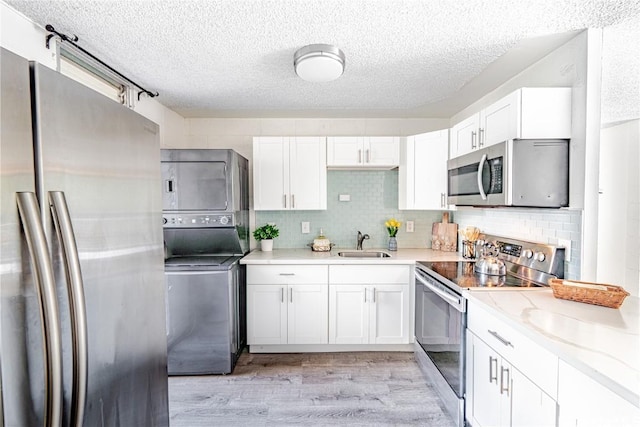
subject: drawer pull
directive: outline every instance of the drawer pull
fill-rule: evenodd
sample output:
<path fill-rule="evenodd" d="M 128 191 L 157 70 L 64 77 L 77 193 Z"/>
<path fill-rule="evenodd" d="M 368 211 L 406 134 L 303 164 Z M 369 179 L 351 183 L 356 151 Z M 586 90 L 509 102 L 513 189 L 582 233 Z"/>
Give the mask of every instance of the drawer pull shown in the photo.
<path fill-rule="evenodd" d="M 498 367 L 498 359 L 491 356 L 489 356 L 489 382 L 491 383 L 495 380 L 497 386 L 498 381 L 498 377 L 497 373 Z M 494 374 L 494 365 L 495 367 L 495 377 Z"/>
<path fill-rule="evenodd" d="M 492 335 L 505 346 L 510 346 L 513 348 L 514 348 L 513 344 L 509 341 L 498 334 L 496 331 L 488 330 L 488 332 Z"/>
<path fill-rule="evenodd" d="M 295 276 L 295 273 L 279 273 L 280 276 Z"/>

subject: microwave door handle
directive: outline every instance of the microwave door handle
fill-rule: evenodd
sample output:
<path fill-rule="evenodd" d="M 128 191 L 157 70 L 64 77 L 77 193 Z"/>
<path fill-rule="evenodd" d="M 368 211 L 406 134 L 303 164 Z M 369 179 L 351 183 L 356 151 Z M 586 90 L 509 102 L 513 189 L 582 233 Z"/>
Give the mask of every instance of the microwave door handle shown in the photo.
<path fill-rule="evenodd" d="M 482 175 L 484 167 L 484 165 L 487 159 L 487 154 L 483 154 L 483 155 L 480 161 L 477 174 L 477 182 L 479 191 L 482 198 L 482 200 L 487 200 L 487 196 L 485 191 L 484 190 L 482 180 Z"/>

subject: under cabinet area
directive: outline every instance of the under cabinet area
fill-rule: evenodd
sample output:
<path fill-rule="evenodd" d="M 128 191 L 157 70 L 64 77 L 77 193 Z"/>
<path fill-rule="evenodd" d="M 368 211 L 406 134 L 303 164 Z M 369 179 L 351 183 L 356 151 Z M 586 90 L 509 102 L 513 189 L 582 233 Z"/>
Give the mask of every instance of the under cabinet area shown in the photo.
<path fill-rule="evenodd" d="M 329 344 L 408 344 L 410 340 L 409 284 L 410 267 L 402 265 L 388 266 L 364 265 L 331 265 L 329 269 Z"/>
<path fill-rule="evenodd" d="M 547 139 L 552 138 L 565 139 L 571 137 L 571 88 L 521 88 L 504 97 L 486 108 L 455 124 L 451 130 L 450 158 L 457 157 L 477 149 L 489 146 L 510 139 Z"/>
<path fill-rule="evenodd" d="M 447 170 L 449 130 L 443 130 L 406 137 L 401 141 L 399 174 L 398 209 L 403 210 L 438 210 L 447 208 Z"/>
<path fill-rule="evenodd" d="M 395 136 L 367 137 L 350 136 L 346 137 L 327 137 L 327 166 L 331 168 L 390 168 L 397 167 L 399 163 L 399 150 L 400 138 Z"/>
<path fill-rule="evenodd" d="M 328 340 L 328 266 L 247 266 L 247 341 L 249 345 L 300 344 L 326 344 Z"/>
<path fill-rule="evenodd" d="M 323 210 L 327 208 L 326 143 L 326 137 L 255 137 L 253 143 L 253 172 L 254 210 Z"/>
<path fill-rule="evenodd" d="M 555 426 L 557 417 L 558 357 L 539 346 L 488 312 L 475 305 L 470 305 L 468 310 L 467 341 L 466 418 L 473 427 L 490 426 Z"/>

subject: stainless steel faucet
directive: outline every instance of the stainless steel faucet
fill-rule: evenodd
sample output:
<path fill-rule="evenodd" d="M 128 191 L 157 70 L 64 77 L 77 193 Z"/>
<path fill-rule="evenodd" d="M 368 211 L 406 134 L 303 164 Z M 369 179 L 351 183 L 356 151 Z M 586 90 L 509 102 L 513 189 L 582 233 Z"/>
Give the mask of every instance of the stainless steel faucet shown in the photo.
<path fill-rule="evenodd" d="M 364 234 L 364 236 L 359 230 L 357 236 L 357 241 L 356 250 L 363 250 L 363 241 L 366 239 L 370 239 L 370 237 L 368 234 Z"/>

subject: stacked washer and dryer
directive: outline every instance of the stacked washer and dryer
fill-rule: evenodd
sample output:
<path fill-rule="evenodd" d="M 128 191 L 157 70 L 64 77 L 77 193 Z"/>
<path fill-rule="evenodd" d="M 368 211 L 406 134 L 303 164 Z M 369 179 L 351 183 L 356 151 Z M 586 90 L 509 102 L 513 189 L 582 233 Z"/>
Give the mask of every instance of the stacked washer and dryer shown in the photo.
<path fill-rule="evenodd" d="M 168 149 L 161 152 L 163 196 L 163 229 L 165 248 L 165 276 L 167 295 L 167 323 L 168 375 L 222 374 L 231 373 L 246 342 L 246 284 L 244 267 L 238 262 L 249 250 L 249 219 L 248 160 L 231 150 L 189 149 Z"/>

